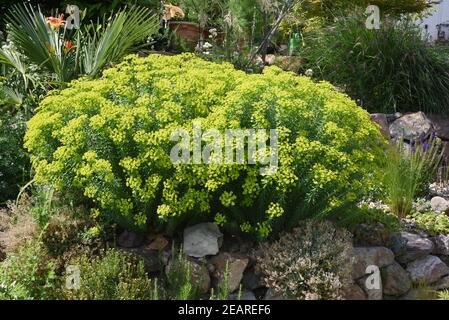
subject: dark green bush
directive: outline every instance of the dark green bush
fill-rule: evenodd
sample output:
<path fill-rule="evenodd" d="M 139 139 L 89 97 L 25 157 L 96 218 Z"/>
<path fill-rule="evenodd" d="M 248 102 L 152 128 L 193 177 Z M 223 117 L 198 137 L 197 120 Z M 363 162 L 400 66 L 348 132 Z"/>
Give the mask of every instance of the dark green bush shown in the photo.
<path fill-rule="evenodd" d="M 384 18 L 380 30 L 368 30 L 365 25 L 366 17 L 361 14 L 355 14 L 348 17 L 338 18 L 331 27 L 309 34 L 306 38 L 306 44 L 303 53 L 308 62 L 307 68 L 313 69 L 317 78 L 328 80 L 332 83 L 343 88 L 353 98 L 359 100 L 360 104 L 371 112 L 381 112 L 390 113 L 407 111 L 420 111 L 442 113 L 447 113 L 449 109 L 449 62 L 440 59 L 423 38 L 421 30 L 410 21 L 395 22 Z"/>
<path fill-rule="evenodd" d="M 25 132 L 26 125 L 25 120 L 20 114 L 15 116 L 8 113 L 0 114 L 0 204 L 4 203 L 7 200 L 15 198 L 17 195 L 21 186 L 29 179 L 28 167 L 28 156 L 22 146 L 23 142 L 23 136 Z"/>

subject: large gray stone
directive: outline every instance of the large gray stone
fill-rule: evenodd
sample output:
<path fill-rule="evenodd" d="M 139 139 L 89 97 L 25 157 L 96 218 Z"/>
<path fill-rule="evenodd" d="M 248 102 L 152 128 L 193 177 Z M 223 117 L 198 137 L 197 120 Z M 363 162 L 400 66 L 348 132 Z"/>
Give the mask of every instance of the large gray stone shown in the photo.
<path fill-rule="evenodd" d="M 423 112 L 418 112 L 416 113 L 407 114 L 394 121 L 390 126 L 390 134 L 393 139 L 397 141 L 401 139 L 410 140 L 416 140 L 420 138 L 428 138 L 430 134 L 433 129 L 433 124 L 426 116 Z"/>
<path fill-rule="evenodd" d="M 191 227 L 184 230 L 184 253 L 189 256 L 197 258 L 218 254 L 220 245 L 220 240 L 223 236 L 218 227 L 218 226 L 212 223 L 203 223 Z"/>
<path fill-rule="evenodd" d="M 213 275 L 215 282 L 216 286 L 221 286 L 225 280 L 226 270 L 226 266 L 228 269 L 228 285 L 231 292 L 233 292 L 239 289 L 241 281 L 242 281 L 244 272 L 249 262 L 249 258 L 236 254 L 224 253 L 220 253 L 218 256 L 211 258 L 209 262 L 213 267 Z"/>
<path fill-rule="evenodd" d="M 445 276 L 449 275 L 449 267 L 444 263 L 438 257 L 434 256 L 428 256 L 412 262 L 407 266 L 407 271 L 409 272 L 412 282 L 416 284 L 426 284 L 430 285 L 438 281 Z"/>
<path fill-rule="evenodd" d="M 396 260 L 400 263 L 406 263 L 426 256 L 432 252 L 434 248 L 433 242 L 427 238 L 423 238 L 419 235 L 407 232 L 400 232 L 393 235 L 391 240 L 392 250 L 396 256 Z"/>
<path fill-rule="evenodd" d="M 365 276 L 368 266 L 376 266 L 380 268 L 390 265 L 394 262 L 394 256 L 393 252 L 389 249 L 385 247 L 355 247 L 353 253 L 353 279 L 358 279 Z"/>
<path fill-rule="evenodd" d="M 433 197 L 431 200 L 431 206 L 432 210 L 437 212 L 444 213 L 448 211 L 449 209 L 449 201 L 441 197 L 440 197 L 436 196 L 438 197 Z"/>
<path fill-rule="evenodd" d="M 433 252 L 433 254 L 440 255 L 444 255 L 449 256 L 449 235 L 438 235 L 432 239 L 435 245 Z"/>
<path fill-rule="evenodd" d="M 412 285 L 412 283 L 409 274 L 395 261 L 393 264 L 382 269 L 381 274 L 382 274 L 383 292 L 385 295 L 392 296 L 399 296 L 403 295 L 409 291 Z"/>

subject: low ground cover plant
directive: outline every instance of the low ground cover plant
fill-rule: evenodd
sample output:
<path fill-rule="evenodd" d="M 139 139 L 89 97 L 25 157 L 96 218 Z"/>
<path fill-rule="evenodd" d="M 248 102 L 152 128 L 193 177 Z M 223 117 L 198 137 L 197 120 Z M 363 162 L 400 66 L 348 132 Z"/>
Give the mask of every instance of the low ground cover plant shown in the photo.
<path fill-rule="evenodd" d="M 350 259 L 352 248 L 351 235 L 343 229 L 337 229 L 328 221 L 321 222 L 317 221 L 305 221 L 291 233 L 282 235 L 278 241 L 271 244 L 262 246 L 263 254 L 259 261 L 259 266 L 263 274 L 265 284 L 286 299 L 315 300 L 342 299 L 345 291 L 352 282 L 351 274 L 352 270 Z"/>

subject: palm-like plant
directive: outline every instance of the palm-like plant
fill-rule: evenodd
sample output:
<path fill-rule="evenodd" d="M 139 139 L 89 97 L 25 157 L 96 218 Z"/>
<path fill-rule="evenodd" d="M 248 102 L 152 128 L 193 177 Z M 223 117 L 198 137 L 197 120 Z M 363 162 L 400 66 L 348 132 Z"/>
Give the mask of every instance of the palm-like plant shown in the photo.
<path fill-rule="evenodd" d="M 34 64 L 44 67 L 49 71 L 55 74 L 57 80 L 63 82 L 71 80 L 77 72 L 77 65 L 78 45 L 74 46 L 75 50 L 67 50 L 66 30 L 63 26 L 63 18 L 53 18 L 47 19 L 42 13 L 39 8 L 35 11 L 31 5 L 24 4 L 22 5 L 14 5 L 6 16 L 10 38 L 13 44 Z M 79 45 L 79 37 L 77 37 Z"/>
<path fill-rule="evenodd" d="M 113 14 L 101 24 L 91 23 L 79 30 L 73 31 L 65 29 L 63 16 L 46 18 L 39 8 L 35 9 L 30 4 L 20 4 L 12 7 L 6 17 L 10 39 L 16 48 L 32 63 L 44 68 L 54 75 L 57 81 L 65 83 L 81 75 L 97 76 L 104 67 L 117 62 L 127 54 L 139 48 L 136 44 L 142 41 L 148 36 L 157 32 L 159 28 L 159 18 L 148 9 L 137 7 L 126 8 Z"/>
<path fill-rule="evenodd" d="M 116 14 L 112 14 L 108 19 L 101 24 L 96 25 L 92 23 L 87 27 L 83 33 L 82 47 L 81 52 L 81 66 L 84 74 L 92 76 L 97 74 L 106 66 L 117 62 L 126 55 L 136 49 L 135 44 L 140 42 L 150 35 L 156 33 L 160 26 L 159 18 L 146 8 L 132 7 L 129 9 L 123 9 Z"/>

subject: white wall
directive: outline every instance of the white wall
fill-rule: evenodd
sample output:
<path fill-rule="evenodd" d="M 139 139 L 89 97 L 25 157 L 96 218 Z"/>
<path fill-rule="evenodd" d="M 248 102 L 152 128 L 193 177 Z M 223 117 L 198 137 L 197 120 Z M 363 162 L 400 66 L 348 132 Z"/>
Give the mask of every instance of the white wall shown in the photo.
<path fill-rule="evenodd" d="M 430 16 L 429 16 L 418 22 L 418 23 L 423 30 L 423 33 L 428 36 L 429 41 L 434 41 L 438 39 L 438 32 L 437 25 L 444 23 L 449 23 L 449 0 L 442 0 L 441 3 L 434 5 L 434 7 L 430 12 Z M 445 36 L 446 40 L 449 40 L 449 27 L 444 27 L 446 28 L 441 29 L 445 31 Z"/>

